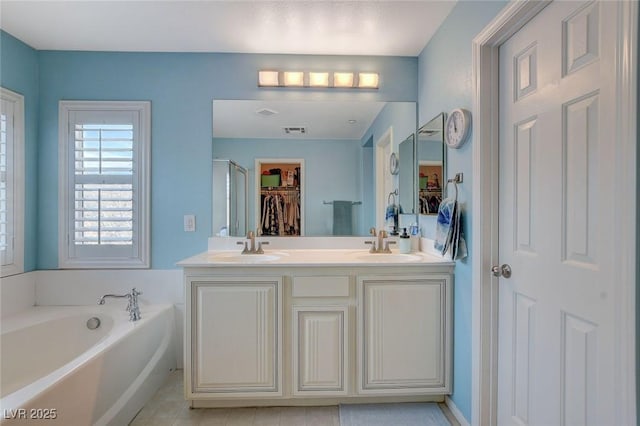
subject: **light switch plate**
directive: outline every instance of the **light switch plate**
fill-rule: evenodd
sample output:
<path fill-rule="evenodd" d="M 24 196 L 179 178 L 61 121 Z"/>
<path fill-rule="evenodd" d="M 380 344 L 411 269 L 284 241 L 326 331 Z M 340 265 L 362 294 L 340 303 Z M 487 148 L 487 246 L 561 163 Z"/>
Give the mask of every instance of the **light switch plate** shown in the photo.
<path fill-rule="evenodd" d="M 194 232 L 196 224 L 195 223 L 195 215 L 184 215 L 184 231 L 187 232 Z"/>

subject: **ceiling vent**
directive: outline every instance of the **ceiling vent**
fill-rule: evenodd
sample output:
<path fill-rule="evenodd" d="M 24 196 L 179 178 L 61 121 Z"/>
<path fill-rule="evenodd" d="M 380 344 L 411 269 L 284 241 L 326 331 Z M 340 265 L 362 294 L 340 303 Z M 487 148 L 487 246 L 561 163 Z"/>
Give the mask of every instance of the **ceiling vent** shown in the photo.
<path fill-rule="evenodd" d="M 262 108 L 264 109 L 257 110 L 256 113 L 256 114 L 266 117 L 268 117 L 279 113 L 277 111 L 266 108 Z"/>
<path fill-rule="evenodd" d="M 299 126 L 295 127 L 291 126 L 289 127 L 285 127 L 283 128 L 285 133 L 294 135 L 298 134 L 298 135 L 302 134 L 306 134 L 306 127 L 301 127 Z"/>

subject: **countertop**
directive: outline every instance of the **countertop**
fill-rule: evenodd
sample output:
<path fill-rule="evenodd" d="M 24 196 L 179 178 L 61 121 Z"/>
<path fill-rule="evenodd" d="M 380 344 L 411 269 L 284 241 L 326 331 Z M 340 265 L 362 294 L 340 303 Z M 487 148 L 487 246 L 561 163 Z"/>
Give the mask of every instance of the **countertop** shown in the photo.
<path fill-rule="evenodd" d="M 303 267 L 328 266 L 362 266 L 366 267 L 373 266 L 422 266 L 430 264 L 441 266 L 452 266 L 456 263 L 448 259 L 423 252 L 413 252 L 409 254 L 400 254 L 397 250 L 390 253 L 370 253 L 365 249 L 287 249 L 283 250 L 265 250 L 265 254 L 241 254 L 239 250 L 212 250 L 198 254 L 178 262 L 178 266 L 187 267 L 250 267 L 254 266 L 267 267 L 284 267 L 288 266 Z"/>

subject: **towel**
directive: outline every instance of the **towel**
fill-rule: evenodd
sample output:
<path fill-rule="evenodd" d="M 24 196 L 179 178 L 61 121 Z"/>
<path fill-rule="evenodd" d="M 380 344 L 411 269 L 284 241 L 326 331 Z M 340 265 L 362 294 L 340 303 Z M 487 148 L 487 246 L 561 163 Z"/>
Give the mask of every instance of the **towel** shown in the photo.
<path fill-rule="evenodd" d="M 438 211 L 436 227 L 436 235 L 434 244 L 434 248 L 440 252 L 443 256 L 448 253 L 451 259 L 461 259 L 467 256 L 467 249 L 461 227 L 462 224 L 460 207 L 455 199 L 447 198 L 441 202 Z"/>
<path fill-rule="evenodd" d="M 397 231 L 398 225 L 398 206 L 395 204 L 389 204 L 386 209 L 385 214 L 385 227 L 390 233 Z"/>
<path fill-rule="evenodd" d="M 446 253 L 451 243 L 454 228 L 453 223 L 457 205 L 457 201 L 453 199 L 447 198 L 441 202 L 438 211 L 436 226 L 436 233 L 434 247 L 437 250 L 443 255 Z"/>
<path fill-rule="evenodd" d="M 353 203 L 350 201 L 341 201 L 337 200 L 333 202 L 333 235 L 353 235 L 352 224 L 352 207 Z"/>

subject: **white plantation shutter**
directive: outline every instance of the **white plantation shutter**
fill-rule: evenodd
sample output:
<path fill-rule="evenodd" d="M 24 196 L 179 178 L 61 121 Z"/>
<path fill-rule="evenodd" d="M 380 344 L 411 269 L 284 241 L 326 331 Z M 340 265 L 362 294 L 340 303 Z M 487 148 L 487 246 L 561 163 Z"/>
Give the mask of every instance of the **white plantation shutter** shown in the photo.
<path fill-rule="evenodd" d="M 24 99 L 22 95 L 0 87 L 0 273 L 2 277 L 23 272 L 24 248 L 24 117 Z"/>
<path fill-rule="evenodd" d="M 61 266 L 84 267 L 148 267 L 148 203 L 149 107 L 149 103 L 127 102 L 84 102 L 62 101 L 61 106 L 61 125 L 63 120 L 67 131 L 61 146 L 66 163 L 66 181 L 61 186 L 65 188 L 64 202 L 67 207 L 63 224 Z"/>
<path fill-rule="evenodd" d="M 13 207 L 14 185 L 13 173 L 14 169 L 13 158 L 13 103 L 3 99 L 2 98 L 0 112 L 0 257 L 2 266 L 10 264 L 13 262 L 14 209 Z"/>

